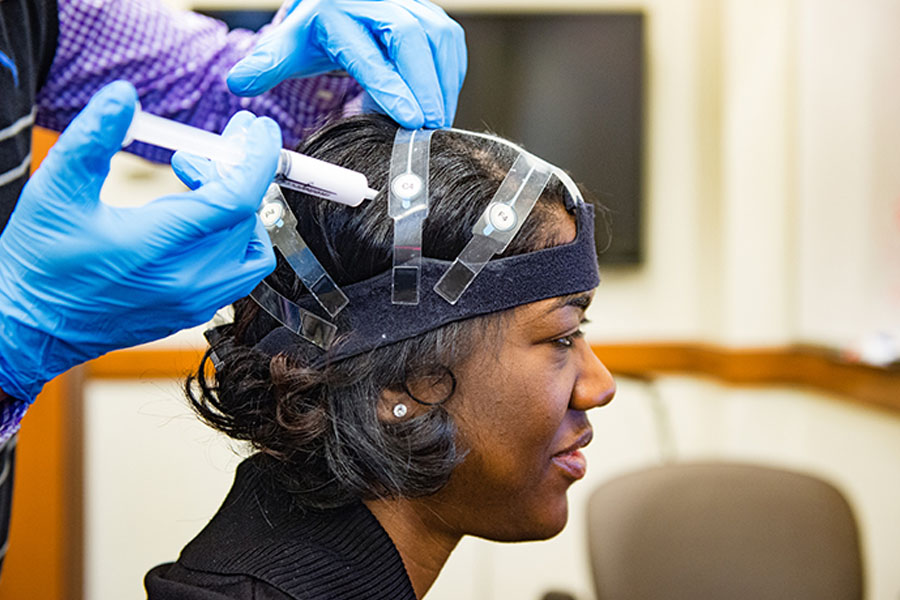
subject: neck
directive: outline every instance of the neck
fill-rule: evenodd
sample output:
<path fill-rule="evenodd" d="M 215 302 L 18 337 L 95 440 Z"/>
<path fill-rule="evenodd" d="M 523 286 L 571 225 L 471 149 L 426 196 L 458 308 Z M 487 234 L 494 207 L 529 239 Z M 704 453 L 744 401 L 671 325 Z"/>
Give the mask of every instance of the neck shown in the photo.
<path fill-rule="evenodd" d="M 401 556 L 417 598 L 421 599 L 431 587 L 462 535 L 452 533 L 441 527 L 439 518 L 430 511 L 423 503 L 408 499 L 400 500 L 377 500 L 365 501 L 366 505 L 389 535 Z"/>

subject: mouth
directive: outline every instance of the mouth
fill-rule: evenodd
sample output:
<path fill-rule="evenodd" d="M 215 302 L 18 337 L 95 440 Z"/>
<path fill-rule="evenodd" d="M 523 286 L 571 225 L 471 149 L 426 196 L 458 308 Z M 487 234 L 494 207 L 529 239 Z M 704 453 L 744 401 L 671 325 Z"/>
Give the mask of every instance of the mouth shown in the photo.
<path fill-rule="evenodd" d="M 593 431 L 589 429 L 578 437 L 575 442 L 571 444 L 564 449 L 552 455 L 551 462 L 555 465 L 569 478 L 576 481 L 584 477 L 587 467 L 586 459 L 580 449 L 588 445 L 592 439 L 593 435 Z"/>

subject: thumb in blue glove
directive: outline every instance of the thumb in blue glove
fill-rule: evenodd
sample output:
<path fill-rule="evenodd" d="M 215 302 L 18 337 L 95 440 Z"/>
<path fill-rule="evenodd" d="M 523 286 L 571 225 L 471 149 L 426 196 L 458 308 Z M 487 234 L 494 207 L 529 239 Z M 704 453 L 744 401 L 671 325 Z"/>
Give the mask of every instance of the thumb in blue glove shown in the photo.
<path fill-rule="evenodd" d="M 238 95 L 254 95 L 264 92 L 287 78 L 308 76 L 343 68 L 360 83 L 379 107 L 401 125 L 408 128 L 430 127 L 435 128 L 452 125 L 467 65 L 464 31 L 442 9 L 427 0 L 291 0 L 286 18 L 263 37 L 251 54 L 233 67 L 227 78 L 228 87 Z"/>
<path fill-rule="evenodd" d="M 215 172 L 194 190 L 161 198 L 140 207 L 114 207 L 99 201 L 100 190 L 109 170 L 110 157 L 118 151 L 132 118 L 137 98 L 134 88 L 126 82 L 115 82 L 102 89 L 73 121 L 25 187 L 0 243 L 0 388 L 15 397 L 31 402 L 46 381 L 71 367 L 109 351 L 150 341 L 208 320 L 218 308 L 247 294 L 275 265 L 274 253 L 255 211 L 274 173 L 281 144 L 280 129 L 271 119 L 241 115 L 241 134 L 246 139 L 246 160 L 222 173 Z"/>

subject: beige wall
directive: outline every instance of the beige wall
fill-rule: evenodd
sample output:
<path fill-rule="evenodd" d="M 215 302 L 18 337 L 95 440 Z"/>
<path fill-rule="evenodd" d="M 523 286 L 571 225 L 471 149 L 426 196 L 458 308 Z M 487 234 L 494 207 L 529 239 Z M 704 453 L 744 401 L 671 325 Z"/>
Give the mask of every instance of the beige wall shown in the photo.
<path fill-rule="evenodd" d="M 586 554 L 585 501 L 593 487 L 615 475 L 664 460 L 721 459 L 754 461 L 805 471 L 824 477 L 842 489 L 854 506 L 862 532 L 870 599 L 895 600 L 900 594 L 900 571 L 896 569 L 900 540 L 900 416 L 862 408 L 835 398 L 787 388 L 729 389 L 709 381 L 666 376 L 652 386 L 620 378 L 617 401 L 591 415 L 596 437 L 585 453 L 589 462 L 588 476 L 570 489 L 570 521 L 565 531 L 551 541 L 510 545 L 465 538 L 428 596 L 429 600 L 503 600 L 514 598 L 537 600 L 549 589 L 567 590 L 581 600 L 593 599 Z M 143 575 L 151 566 L 175 559 L 183 545 L 199 531 L 223 500 L 241 450 L 196 422 L 179 396 L 178 382 L 153 380 L 139 383 L 93 383 L 86 389 L 86 598 L 101 600 L 141 597 Z"/>
<path fill-rule="evenodd" d="M 705 340 L 736 346 L 767 346 L 802 341 L 845 346 L 877 330 L 900 332 L 900 168 L 900 122 L 894 114 L 900 104 L 898 72 L 900 3 L 889 0 L 647 0 L 640 2 L 447 1 L 445 7 L 640 9 L 647 15 L 647 262 L 638 268 L 607 269 L 590 314 L 590 340 Z M 584 553 L 583 501 L 592 486 L 621 471 L 657 461 L 667 452 L 677 458 L 722 457 L 764 461 L 819 473 L 841 486 L 855 504 L 863 528 L 870 599 L 896 600 L 900 595 L 900 416 L 850 405 L 837 398 L 786 388 L 730 389 L 705 380 L 663 377 L 654 388 L 623 380 L 616 402 L 592 416 L 598 434 L 589 450 L 589 477 L 573 488 L 570 526 L 552 542 L 509 546 L 467 539 L 453 557 L 429 598 L 536 599 L 551 586 L 571 591 L 581 600 L 593 598 Z M 136 384 L 94 383 L 88 390 L 87 598 L 98 599 L 140 596 L 140 575 L 157 561 L 172 558 L 215 509 L 229 483 L 235 459 L 220 441 L 190 418 L 171 381 Z M 105 191 L 111 199 L 136 190 L 150 198 L 176 185 L 171 178 L 121 158 Z M 654 419 L 664 413 L 672 425 L 662 437 Z M 198 335 L 188 333 L 170 344 L 197 343 Z"/>

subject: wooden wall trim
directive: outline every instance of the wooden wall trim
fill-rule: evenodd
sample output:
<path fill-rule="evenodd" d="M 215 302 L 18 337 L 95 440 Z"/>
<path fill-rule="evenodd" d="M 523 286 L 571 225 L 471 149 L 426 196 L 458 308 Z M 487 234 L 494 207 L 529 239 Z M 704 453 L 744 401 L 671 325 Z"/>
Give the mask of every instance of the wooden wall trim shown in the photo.
<path fill-rule="evenodd" d="M 638 344 L 598 344 L 592 346 L 598 356 L 614 374 L 647 379 L 662 374 L 674 374 L 709 377 L 730 385 L 795 385 L 809 387 L 861 403 L 900 411 L 900 369 L 882 369 L 844 361 L 832 353 L 815 347 L 799 346 L 767 348 L 731 348 L 695 343 L 642 343 Z M 86 377 L 90 379 L 129 379 L 159 377 L 180 377 L 196 369 L 203 352 L 199 349 L 134 349 L 111 353 L 87 365 Z"/>
<path fill-rule="evenodd" d="M 807 346 L 795 346 L 771 348 L 727 348 L 709 345 L 688 343 L 684 344 L 638 344 L 594 345 L 595 352 L 614 374 L 644 378 L 662 374 L 678 374 L 710 377 L 727 384 L 738 385 L 792 385 L 808 387 L 827 393 L 835 394 L 852 401 L 893 410 L 900 410 L 900 369 L 884 369 L 846 361 L 828 350 Z"/>
<path fill-rule="evenodd" d="M 113 352 L 87 363 L 87 379 L 128 379 L 180 377 L 196 370 L 204 353 L 204 349 L 174 348 L 163 348 L 159 349 L 132 349 Z"/>

